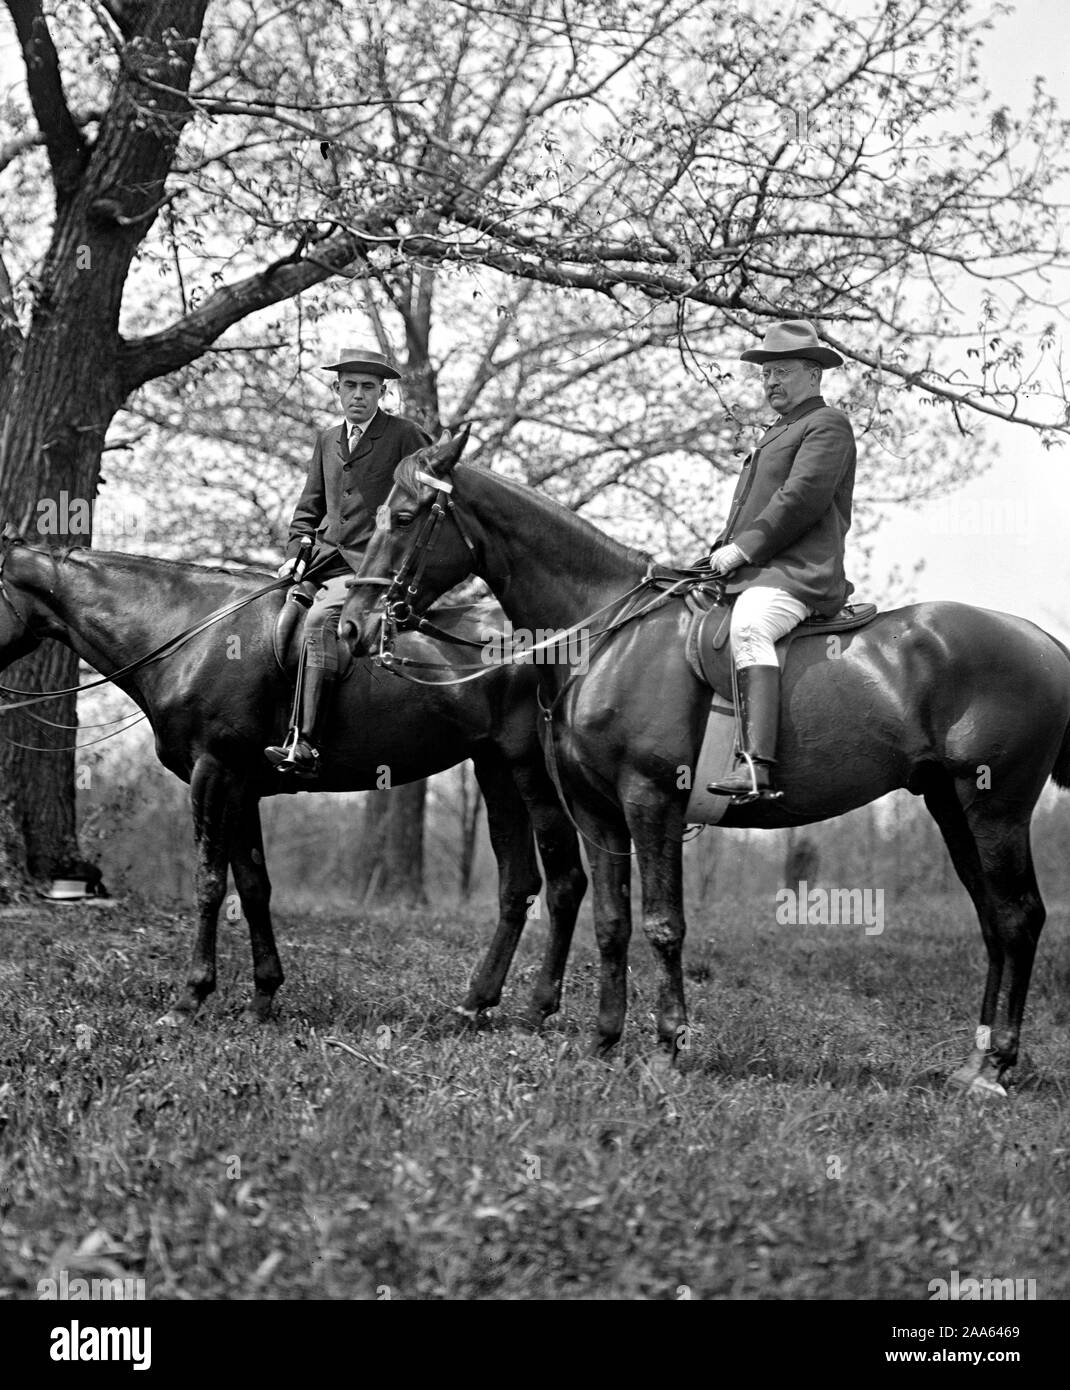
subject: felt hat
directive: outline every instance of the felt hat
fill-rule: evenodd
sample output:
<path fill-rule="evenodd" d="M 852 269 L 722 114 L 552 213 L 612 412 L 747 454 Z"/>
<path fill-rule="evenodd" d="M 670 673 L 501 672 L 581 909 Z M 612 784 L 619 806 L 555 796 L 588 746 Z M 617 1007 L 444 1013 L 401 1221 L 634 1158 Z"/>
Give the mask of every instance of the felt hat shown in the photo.
<path fill-rule="evenodd" d="M 789 359 L 800 359 L 814 362 L 823 367 L 843 366 L 843 359 L 835 352 L 819 343 L 816 331 L 810 322 L 803 320 L 773 322 L 768 326 L 760 348 L 750 349 L 741 353 L 741 361 L 763 363 Z"/>
<path fill-rule="evenodd" d="M 400 379 L 400 373 L 383 354 L 375 350 L 361 347 L 346 347 L 341 350 L 337 362 L 324 365 L 323 370 L 358 372 L 379 376 L 384 379 Z"/>

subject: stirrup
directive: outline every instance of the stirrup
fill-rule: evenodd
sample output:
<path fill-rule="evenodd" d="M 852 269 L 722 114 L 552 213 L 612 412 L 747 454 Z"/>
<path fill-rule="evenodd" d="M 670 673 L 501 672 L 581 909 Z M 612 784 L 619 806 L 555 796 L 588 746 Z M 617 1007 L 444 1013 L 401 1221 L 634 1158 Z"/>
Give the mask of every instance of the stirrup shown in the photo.
<path fill-rule="evenodd" d="M 710 794 L 728 797 L 732 806 L 746 805 L 758 801 L 772 801 L 782 799 L 784 793 L 774 786 L 758 787 L 757 761 L 744 750 L 739 753 L 739 765 L 729 777 L 734 777 L 745 769 L 750 775 L 751 787 L 747 789 L 728 791 L 721 790 L 727 778 L 720 782 L 715 781 L 708 784 L 706 789 Z M 772 764 L 761 764 L 768 770 Z"/>
<path fill-rule="evenodd" d="M 294 760 L 294 755 L 297 745 L 300 740 L 300 732 L 297 726 L 291 726 L 282 744 L 268 746 L 265 750 L 265 756 L 268 762 L 278 770 L 284 772 L 296 769 L 297 765 Z"/>

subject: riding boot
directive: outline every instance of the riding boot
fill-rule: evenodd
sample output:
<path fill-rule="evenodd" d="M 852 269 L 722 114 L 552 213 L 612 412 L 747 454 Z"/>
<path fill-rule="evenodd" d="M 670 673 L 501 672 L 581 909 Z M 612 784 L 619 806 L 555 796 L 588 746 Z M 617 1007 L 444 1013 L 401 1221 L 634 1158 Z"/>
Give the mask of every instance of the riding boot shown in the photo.
<path fill-rule="evenodd" d="M 302 677 L 299 720 L 284 745 L 268 747 L 265 751 L 266 756 L 279 772 L 286 773 L 292 772 L 301 779 L 311 780 L 319 777 L 319 747 L 324 735 L 330 712 L 331 696 L 336 677 L 335 671 L 307 664 L 307 658 Z"/>
<path fill-rule="evenodd" d="M 755 665 L 739 669 L 737 677 L 744 756 L 739 758 L 736 770 L 722 779 L 708 784 L 707 791 L 719 795 L 728 796 L 739 802 L 778 799 L 783 795 L 775 786 L 773 777 L 779 720 L 780 690 L 780 666 Z"/>

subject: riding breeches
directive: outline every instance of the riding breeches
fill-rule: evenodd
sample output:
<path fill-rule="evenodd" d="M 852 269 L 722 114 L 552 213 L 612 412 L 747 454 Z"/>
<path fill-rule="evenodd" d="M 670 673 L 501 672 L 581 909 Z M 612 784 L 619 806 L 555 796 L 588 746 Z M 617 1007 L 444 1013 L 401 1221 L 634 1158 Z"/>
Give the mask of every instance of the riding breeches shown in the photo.
<path fill-rule="evenodd" d="M 347 586 L 351 576 L 347 573 L 330 578 L 318 588 L 305 622 L 304 637 L 305 658 L 308 666 L 332 672 L 338 671 L 337 633 L 340 617 L 347 595 Z"/>
<path fill-rule="evenodd" d="M 731 620 L 731 643 L 736 669 L 757 665 L 774 666 L 778 665 L 774 643 L 811 614 L 811 610 L 806 604 L 783 589 L 773 587 L 753 586 L 740 592 L 734 603 Z"/>

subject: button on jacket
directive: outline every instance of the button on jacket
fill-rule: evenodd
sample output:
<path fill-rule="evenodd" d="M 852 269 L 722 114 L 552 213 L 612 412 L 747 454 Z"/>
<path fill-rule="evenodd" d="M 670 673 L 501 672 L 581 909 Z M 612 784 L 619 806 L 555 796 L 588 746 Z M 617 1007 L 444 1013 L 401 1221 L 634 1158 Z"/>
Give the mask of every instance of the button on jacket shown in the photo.
<path fill-rule="evenodd" d="M 333 548 L 339 554 L 317 573 L 321 579 L 356 567 L 374 530 L 376 509 L 385 502 L 392 487 L 395 467 L 402 459 L 431 442 L 428 436 L 413 421 L 378 410 L 365 427 L 353 453 L 348 449 L 348 424 L 344 422 L 319 433 L 308 469 L 305 484 L 292 517 L 286 556 L 296 556 L 303 538 L 310 535 L 315 540 L 314 561 Z"/>
<path fill-rule="evenodd" d="M 733 571 L 726 587 L 731 594 L 753 586 L 781 587 L 824 616 L 836 613 L 854 589 L 844 575 L 844 543 L 850 524 L 856 461 L 855 441 L 848 417 L 818 396 L 803 402 L 767 430 L 745 464 L 735 491 L 724 535 L 715 544 L 737 543 L 752 563 Z"/>

